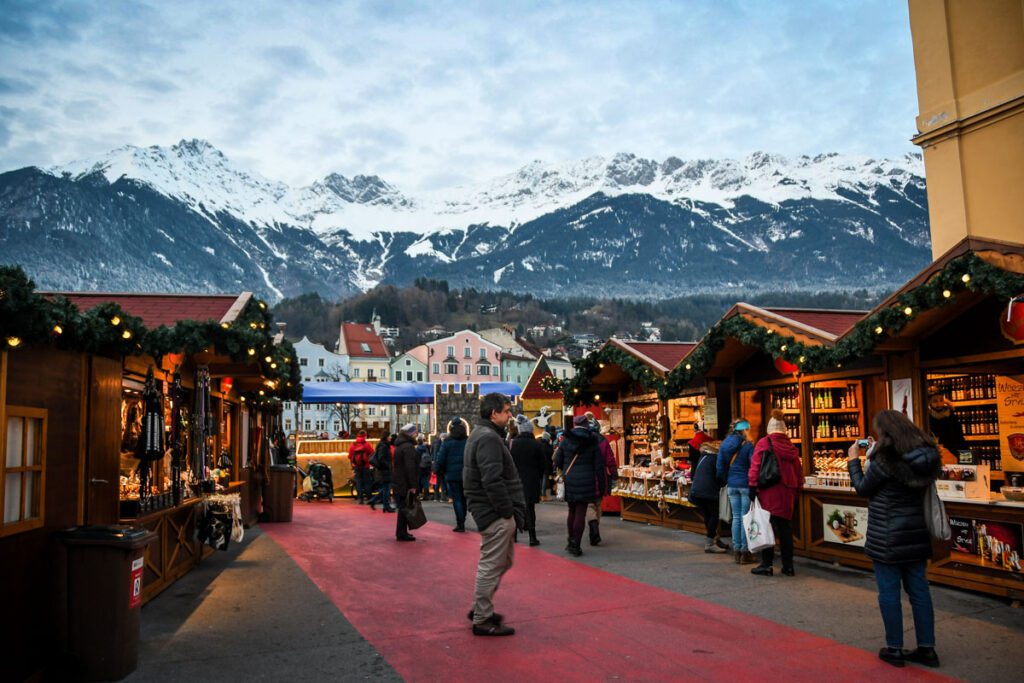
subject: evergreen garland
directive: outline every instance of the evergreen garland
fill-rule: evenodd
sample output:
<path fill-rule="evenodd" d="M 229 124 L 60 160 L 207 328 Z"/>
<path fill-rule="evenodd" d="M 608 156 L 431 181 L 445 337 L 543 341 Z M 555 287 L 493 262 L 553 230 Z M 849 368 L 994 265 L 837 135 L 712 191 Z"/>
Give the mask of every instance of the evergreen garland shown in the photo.
<path fill-rule="evenodd" d="M 173 325 L 147 329 L 139 318 L 128 314 L 115 303 L 104 303 L 83 313 L 65 297 L 57 296 L 50 299 L 36 293 L 34 282 L 17 266 L 0 266 L 0 347 L 11 351 L 32 346 L 47 346 L 111 357 L 139 355 L 150 355 L 159 362 L 168 353 L 196 354 L 209 349 L 236 362 L 256 363 L 267 383 L 263 393 L 251 392 L 251 401 L 258 403 L 273 400 L 299 400 L 302 394 L 301 377 L 293 346 L 287 341 L 275 346 L 272 339 L 272 322 L 266 302 L 252 299 L 232 324 L 186 320 Z"/>
<path fill-rule="evenodd" d="M 675 396 L 695 378 L 704 376 L 729 337 L 775 358 L 781 358 L 798 366 L 802 372 L 820 372 L 866 356 L 881 342 L 897 335 L 922 312 L 943 307 L 953 301 L 959 291 L 967 290 L 1009 301 L 1024 293 L 1024 275 L 1009 272 L 988 263 L 972 252 L 952 260 L 926 282 L 902 294 L 890 305 L 861 320 L 833 346 L 806 344 L 792 337 L 775 333 L 740 316 L 735 316 L 718 322 L 711 328 L 691 354 L 664 378 L 658 377 L 645 365 L 620 349 L 607 345 L 597 352 L 575 362 L 577 373 L 574 379 L 562 383 L 563 397 L 568 404 L 584 403 L 593 378 L 603 363 L 614 363 L 646 390 L 655 392 L 662 400 Z"/>

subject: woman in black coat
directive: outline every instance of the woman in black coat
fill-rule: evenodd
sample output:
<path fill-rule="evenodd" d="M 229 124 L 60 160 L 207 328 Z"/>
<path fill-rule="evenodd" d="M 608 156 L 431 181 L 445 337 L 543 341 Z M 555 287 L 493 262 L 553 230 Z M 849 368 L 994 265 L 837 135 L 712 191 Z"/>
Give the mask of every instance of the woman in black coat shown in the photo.
<path fill-rule="evenodd" d="M 369 500 L 370 510 L 375 510 L 376 503 L 380 502 L 384 513 L 393 513 L 396 509 L 391 504 L 392 472 L 392 445 L 397 435 L 389 435 L 381 438 L 376 447 L 371 462 L 374 468 L 375 485 L 376 490 Z"/>
<path fill-rule="evenodd" d="M 862 470 L 859 447 L 855 444 L 849 449 L 848 466 L 852 483 L 858 494 L 869 498 L 868 522 L 865 552 L 873 562 L 879 594 L 878 600 L 886 635 L 886 646 L 878 654 L 882 660 L 900 668 L 908 660 L 937 668 L 939 660 L 935 652 L 934 614 L 926 575 L 927 563 L 931 555 L 931 535 L 925 520 L 924 501 L 941 470 L 941 460 L 934 440 L 899 411 L 883 410 L 874 417 L 873 426 L 879 439 L 868 454 L 869 466 L 866 473 Z M 901 585 L 905 587 L 912 607 L 918 648 L 910 653 L 904 652 L 901 598 Z"/>
<path fill-rule="evenodd" d="M 578 416 L 574 421 L 574 428 L 564 433 L 564 438 L 555 456 L 555 467 L 562 472 L 565 489 L 565 498 L 569 508 L 567 523 L 569 537 L 566 550 L 574 556 L 582 556 L 581 541 L 585 525 L 587 506 L 599 500 L 606 485 L 606 471 L 604 458 L 599 448 L 598 437 L 587 427 L 588 421 L 585 416 Z"/>
<path fill-rule="evenodd" d="M 541 481 L 545 471 L 545 452 L 541 444 L 533 435 L 533 423 L 520 414 L 516 422 L 518 432 L 511 441 L 510 451 L 521 481 L 526 505 L 526 529 L 529 535 L 529 546 L 535 546 L 540 544 L 536 534 L 536 522 L 535 505 L 540 501 Z"/>

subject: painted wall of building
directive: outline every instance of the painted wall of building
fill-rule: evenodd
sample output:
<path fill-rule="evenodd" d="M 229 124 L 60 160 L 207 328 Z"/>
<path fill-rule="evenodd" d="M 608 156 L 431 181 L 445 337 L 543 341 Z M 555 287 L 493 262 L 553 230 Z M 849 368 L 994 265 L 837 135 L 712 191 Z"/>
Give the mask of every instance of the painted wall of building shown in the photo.
<path fill-rule="evenodd" d="M 451 336 L 427 343 L 430 382 L 476 382 L 501 381 L 500 347 L 469 330 L 463 330 Z"/>

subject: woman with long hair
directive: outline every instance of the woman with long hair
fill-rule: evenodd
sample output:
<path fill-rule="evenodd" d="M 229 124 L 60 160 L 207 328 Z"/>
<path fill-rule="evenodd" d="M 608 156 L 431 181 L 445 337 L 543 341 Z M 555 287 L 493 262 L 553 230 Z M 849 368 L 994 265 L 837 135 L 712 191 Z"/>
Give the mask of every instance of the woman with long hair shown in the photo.
<path fill-rule="evenodd" d="M 867 452 L 868 468 L 863 472 L 858 442 L 852 445 L 848 453 L 848 467 L 853 485 L 859 495 L 869 498 L 869 510 L 865 549 L 867 555 L 873 562 L 878 590 L 878 601 L 885 630 L 886 646 L 879 651 L 880 659 L 900 668 L 908 661 L 934 667 L 940 666 L 935 650 L 934 613 L 926 574 L 927 563 L 931 556 L 931 535 L 925 520 L 924 500 L 941 470 L 941 461 L 934 439 L 918 427 L 903 412 L 883 409 L 874 417 L 873 427 L 879 441 Z M 903 651 L 904 638 L 901 599 L 901 585 L 906 589 L 912 609 L 918 648 L 912 652 Z"/>

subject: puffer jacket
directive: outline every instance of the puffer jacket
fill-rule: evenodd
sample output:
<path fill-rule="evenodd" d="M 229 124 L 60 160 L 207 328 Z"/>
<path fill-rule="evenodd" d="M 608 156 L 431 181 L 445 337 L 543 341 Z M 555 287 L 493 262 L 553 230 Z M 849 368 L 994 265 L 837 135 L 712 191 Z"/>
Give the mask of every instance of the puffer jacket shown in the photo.
<path fill-rule="evenodd" d="M 692 465 L 691 471 L 692 481 L 688 498 L 692 502 L 696 500 L 719 500 L 721 485 L 716 476 L 715 462 L 716 458 L 715 453 L 699 452 L 696 465 Z"/>
<path fill-rule="evenodd" d="M 416 451 L 416 443 L 413 437 L 402 431 L 396 439 L 393 461 L 394 468 L 393 475 L 393 480 L 395 495 L 401 501 L 410 489 L 416 489 L 419 484 L 419 457 Z"/>
<path fill-rule="evenodd" d="M 748 487 L 748 473 L 750 468 L 753 451 L 753 445 L 744 439 L 742 432 L 733 431 L 722 441 L 716 463 L 716 477 L 720 485 L 741 488 Z"/>
<path fill-rule="evenodd" d="M 585 427 L 576 427 L 565 433 L 565 437 L 555 456 L 555 467 L 563 472 L 566 502 L 575 503 L 590 503 L 598 501 L 607 486 L 607 478 L 605 458 L 600 449 L 597 436 Z"/>
<path fill-rule="evenodd" d="M 508 519 L 515 517 L 525 520 L 525 504 L 522 485 L 511 454 L 495 424 L 487 419 L 479 418 L 466 442 L 464 455 L 463 480 L 464 491 L 469 509 L 479 530 L 484 530 L 500 518 Z"/>
<path fill-rule="evenodd" d="M 463 478 L 464 455 L 467 438 L 466 431 L 463 427 L 460 431 L 451 433 L 441 444 L 438 450 L 435 466 L 438 477 L 442 477 L 447 481 L 461 482 Z"/>
<path fill-rule="evenodd" d="M 941 459 L 937 450 L 929 446 L 922 446 L 903 454 L 887 449 L 881 450 L 873 455 L 870 466 L 865 474 L 858 459 L 850 460 L 848 464 L 852 484 L 859 495 L 869 498 L 867 535 L 865 545 L 866 554 L 871 559 L 882 563 L 893 564 L 928 560 L 931 555 L 931 536 L 925 521 L 923 502 L 927 489 L 937 478 L 941 470 Z"/>

